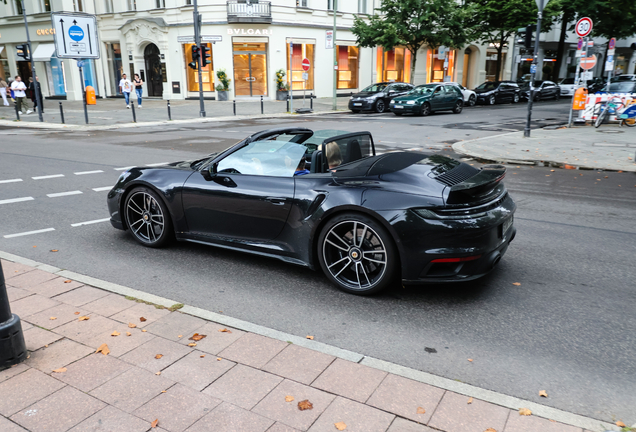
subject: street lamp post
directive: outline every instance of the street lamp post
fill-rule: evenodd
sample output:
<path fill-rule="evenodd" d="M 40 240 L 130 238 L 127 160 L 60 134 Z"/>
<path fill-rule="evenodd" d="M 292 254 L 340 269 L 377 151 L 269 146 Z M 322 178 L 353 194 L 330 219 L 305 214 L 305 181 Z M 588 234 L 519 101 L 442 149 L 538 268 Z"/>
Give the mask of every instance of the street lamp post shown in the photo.
<path fill-rule="evenodd" d="M 333 33 L 333 65 L 334 69 L 333 76 L 333 104 L 332 108 L 334 111 L 337 110 L 337 90 L 338 60 L 337 55 L 336 34 L 337 28 L 336 30 L 338 0 L 333 0 L 333 12 L 334 16 Z"/>
<path fill-rule="evenodd" d="M 541 30 L 542 15 L 545 6 L 549 0 L 535 0 L 538 6 L 537 25 L 533 57 L 531 68 L 531 77 L 529 85 L 528 104 L 528 110 L 526 126 L 524 130 L 524 137 L 530 137 L 530 129 L 532 114 L 532 108 L 534 96 L 534 85 L 535 77 L 538 66 L 538 59 L 539 41 Z"/>
<path fill-rule="evenodd" d="M 11 313 L 1 262 L 0 265 L 0 369 L 17 364 L 26 359 L 27 353 L 24 337 L 21 326 L 20 318 L 16 315 Z"/>
<path fill-rule="evenodd" d="M 194 32 L 195 45 L 199 48 L 199 57 L 197 60 L 197 65 L 198 83 L 199 91 L 200 113 L 200 117 L 206 117 L 206 112 L 205 112 L 203 91 L 202 74 L 203 50 L 201 50 L 201 16 L 198 12 L 198 1 L 194 0 L 193 4 L 194 6 L 193 16 Z"/>

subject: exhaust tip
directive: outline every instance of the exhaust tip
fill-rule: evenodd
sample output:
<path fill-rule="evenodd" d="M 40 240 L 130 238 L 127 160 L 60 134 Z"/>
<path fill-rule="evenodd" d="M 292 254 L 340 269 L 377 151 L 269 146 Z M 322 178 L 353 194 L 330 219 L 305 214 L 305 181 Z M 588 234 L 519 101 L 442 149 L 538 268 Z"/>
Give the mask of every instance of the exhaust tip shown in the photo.
<path fill-rule="evenodd" d="M 495 267 L 500 261 L 501 260 L 501 256 L 499 253 L 494 259 L 491 266 L 491 269 Z"/>

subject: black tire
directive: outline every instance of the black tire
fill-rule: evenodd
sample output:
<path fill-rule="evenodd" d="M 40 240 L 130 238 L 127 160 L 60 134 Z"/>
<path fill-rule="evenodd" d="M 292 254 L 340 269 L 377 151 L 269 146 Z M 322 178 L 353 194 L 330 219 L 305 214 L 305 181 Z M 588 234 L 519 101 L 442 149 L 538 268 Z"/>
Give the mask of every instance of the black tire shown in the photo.
<path fill-rule="evenodd" d="M 370 295 L 385 289 L 392 282 L 398 266 L 398 255 L 392 239 L 386 230 L 376 221 L 362 214 L 356 213 L 344 213 L 334 217 L 325 224 L 319 236 L 318 247 L 317 251 L 321 268 L 329 280 L 341 290 L 348 293 L 359 295 Z"/>
<path fill-rule="evenodd" d="M 557 102 L 560 98 L 560 91 L 557 91 L 555 95 L 555 99 Z"/>
<path fill-rule="evenodd" d="M 378 99 L 376 103 L 374 108 L 377 113 L 382 113 L 386 111 L 386 105 L 383 99 Z"/>
<path fill-rule="evenodd" d="M 404 114 L 401 112 L 392 112 L 397 116 L 401 116 Z"/>
<path fill-rule="evenodd" d="M 467 105 L 470 107 L 474 106 L 476 103 L 476 99 L 475 95 L 471 95 L 469 98 Z"/>
<path fill-rule="evenodd" d="M 624 119 L 622 122 L 622 124 L 628 127 L 635 127 L 636 125 L 636 118 L 627 118 L 629 119 Z"/>
<path fill-rule="evenodd" d="M 361 113 L 360 112 L 360 110 L 350 110 L 355 114 Z"/>
<path fill-rule="evenodd" d="M 419 114 L 422 116 L 427 116 L 431 114 L 432 112 L 430 104 L 428 102 L 424 102 L 421 107 L 420 110 Z"/>
<path fill-rule="evenodd" d="M 158 195 L 153 191 L 146 187 L 137 187 L 130 191 L 126 197 L 123 210 L 126 227 L 137 241 L 144 246 L 158 248 L 164 246 L 172 240 L 173 236 L 173 229 L 170 215 L 166 206 Z"/>
<path fill-rule="evenodd" d="M 495 95 L 491 95 L 488 100 L 488 104 L 490 105 L 494 105 L 496 103 L 496 99 Z"/>
<path fill-rule="evenodd" d="M 455 114 L 459 114 L 462 112 L 463 108 L 463 102 L 461 101 L 457 101 L 452 111 Z"/>
<path fill-rule="evenodd" d="M 513 97 L 513 101 L 511 102 L 515 103 L 518 103 L 520 101 L 520 97 L 519 94 L 515 93 Z"/>
<path fill-rule="evenodd" d="M 605 105 L 601 105 L 600 111 L 594 124 L 595 128 L 599 128 L 603 121 L 609 110 L 609 108 L 608 104 L 603 104 Z"/>

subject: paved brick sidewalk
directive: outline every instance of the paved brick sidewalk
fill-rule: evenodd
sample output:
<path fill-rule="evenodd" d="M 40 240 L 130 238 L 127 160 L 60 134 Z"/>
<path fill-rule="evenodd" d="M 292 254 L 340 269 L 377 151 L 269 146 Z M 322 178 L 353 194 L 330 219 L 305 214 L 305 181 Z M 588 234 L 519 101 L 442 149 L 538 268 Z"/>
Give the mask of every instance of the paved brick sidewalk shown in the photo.
<path fill-rule="evenodd" d="M 453 432 L 583 432 L 583 429 L 534 416 L 523 416 L 513 410 L 279 340 L 225 326 L 190 315 L 141 302 L 25 265 L 2 260 L 12 312 L 21 317 L 29 358 L 23 363 L 0 372 L 0 431 L 5 432 L 98 432 L 186 431 L 191 432 L 287 432 L 298 431 L 421 432 L 439 430 Z M 94 352 L 104 343 L 110 352 L 106 355 Z M 309 401 L 314 408 L 300 410 L 301 401 Z"/>

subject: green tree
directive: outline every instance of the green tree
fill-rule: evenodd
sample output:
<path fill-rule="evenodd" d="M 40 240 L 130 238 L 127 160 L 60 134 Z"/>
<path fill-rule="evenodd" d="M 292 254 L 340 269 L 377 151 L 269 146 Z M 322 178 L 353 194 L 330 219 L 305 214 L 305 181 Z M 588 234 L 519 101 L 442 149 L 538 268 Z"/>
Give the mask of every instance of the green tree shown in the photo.
<path fill-rule="evenodd" d="M 503 48 L 507 45 L 509 39 L 522 27 L 536 23 L 538 10 L 535 0 L 468 0 L 466 4 L 473 7 L 473 13 L 469 26 L 472 32 L 471 38 L 485 44 L 493 45 L 497 50 L 497 59 L 495 80 L 500 80 Z M 542 32 L 548 31 L 559 13 L 560 2 L 550 2 L 544 9 L 542 23 Z"/>
<path fill-rule="evenodd" d="M 425 45 L 433 49 L 443 46 L 454 48 L 460 48 L 468 42 L 468 34 L 465 24 L 469 15 L 468 9 L 459 5 L 455 0 L 383 0 L 381 5 L 371 17 L 368 22 L 356 16 L 352 31 L 357 38 L 358 45 L 365 47 L 372 47 L 381 46 L 386 50 L 390 50 L 397 46 L 405 46 L 412 54 L 411 70 L 411 84 L 413 82 L 418 50 Z"/>

